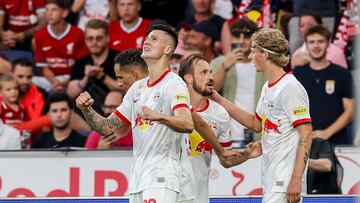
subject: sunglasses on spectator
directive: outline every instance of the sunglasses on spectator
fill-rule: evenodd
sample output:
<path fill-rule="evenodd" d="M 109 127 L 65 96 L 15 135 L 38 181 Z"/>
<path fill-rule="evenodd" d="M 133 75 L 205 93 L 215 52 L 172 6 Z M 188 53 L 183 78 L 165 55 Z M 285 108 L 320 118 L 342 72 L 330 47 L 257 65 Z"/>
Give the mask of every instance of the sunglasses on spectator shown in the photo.
<path fill-rule="evenodd" d="M 251 37 L 254 32 L 248 31 L 244 31 L 236 29 L 237 30 L 233 30 L 231 31 L 233 36 L 237 38 L 238 38 L 242 35 L 240 34 L 243 34 L 244 38 L 251 38 Z"/>
<path fill-rule="evenodd" d="M 89 42 L 90 42 L 94 41 L 99 42 L 104 40 L 105 36 L 88 36 L 84 38 L 86 39 L 85 40 Z"/>

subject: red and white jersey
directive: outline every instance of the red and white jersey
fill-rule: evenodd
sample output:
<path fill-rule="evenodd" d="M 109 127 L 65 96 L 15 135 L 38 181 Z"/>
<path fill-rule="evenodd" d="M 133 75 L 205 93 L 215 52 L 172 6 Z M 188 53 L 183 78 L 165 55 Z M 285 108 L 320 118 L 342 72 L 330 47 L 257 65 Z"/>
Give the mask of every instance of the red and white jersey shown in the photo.
<path fill-rule="evenodd" d="M 8 106 L 1 98 L 0 100 L 0 117 L 4 124 L 11 126 L 14 126 L 18 124 L 22 124 L 25 120 L 26 122 L 26 115 L 25 110 L 20 104 L 18 111 L 15 111 Z"/>
<path fill-rule="evenodd" d="M 5 15 L 5 30 L 10 30 L 16 33 L 25 31 L 33 27 L 37 24 L 38 20 L 37 18 L 37 14 L 46 12 L 45 4 L 45 0 L 0 0 L 0 14 Z"/>
<path fill-rule="evenodd" d="M 189 155 L 190 155 L 195 178 L 196 196 L 194 203 L 198 203 L 209 202 L 209 176 L 211 167 L 212 147 L 199 133 L 194 130 L 189 136 L 189 144 L 190 148 Z M 208 123 L 213 130 L 219 141 L 225 149 L 230 149 L 232 144 L 230 134 L 230 127 L 231 123 L 229 114 L 222 106 L 215 102 L 208 99 L 207 98 L 205 107 L 202 109 L 197 111 L 204 121 Z"/>
<path fill-rule="evenodd" d="M 35 35 L 35 59 L 37 67 L 48 67 L 52 70 L 55 75 L 62 75 L 71 74 L 71 69 L 74 64 L 76 60 L 88 54 L 88 50 L 85 44 L 83 31 L 75 26 L 68 24 L 64 32 L 60 35 L 56 35 L 52 30 L 50 25 L 47 26 L 37 31 Z"/>
<path fill-rule="evenodd" d="M 280 192 L 286 192 L 295 164 L 296 153 L 299 137 L 299 132 L 295 127 L 301 124 L 311 122 L 309 107 L 309 99 L 306 91 L 297 79 L 291 74 L 285 74 L 277 81 L 270 84 L 266 82 L 263 87 L 256 111 L 256 116 L 262 123 L 262 140 L 261 138 L 263 156 L 262 157 L 262 183 L 263 193 Z M 306 181 L 305 183 L 306 172 L 304 172 L 303 181 L 303 191 L 306 192 Z"/>
<path fill-rule="evenodd" d="M 162 76 L 153 83 L 149 83 L 148 77 L 134 83 L 127 92 L 121 105 L 116 109 L 115 114 L 126 123 L 132 126 L 133 140 L 133 149 L 134 163 L 130 173 L 129 194 L 137 193 L 149 188 L 167 188 L 179 192 L 179 187 L 181 167 L 180 164 L 181 142 L 186 134 L 177 132 L 163 124 L 158 122 L 148 121 L 142 119 L 140 113 L 142 107 L 146 106 L 156 112 L 166 115 L 173 116 L 176 109 L 182 107 L 188 108 L 189 104 L 189 94 L 186 85 L 178 75 L 167 70 Z"/>
<path fill-rule="evenodd" d="M 131 48 L 138 49 L 142 49 L 142 46 L 145 39 L 148 28 L 152 20 L 144 19 L 140 17 L 139 16 L 137 23 L 131 28 L 130 29 L 126 28 L 122 20 L 119 21 L 117 20 L 110 23 L 109 28 L 110 44 L 109 44 L 112 49 L 119 51 L 125 50 Z"/>

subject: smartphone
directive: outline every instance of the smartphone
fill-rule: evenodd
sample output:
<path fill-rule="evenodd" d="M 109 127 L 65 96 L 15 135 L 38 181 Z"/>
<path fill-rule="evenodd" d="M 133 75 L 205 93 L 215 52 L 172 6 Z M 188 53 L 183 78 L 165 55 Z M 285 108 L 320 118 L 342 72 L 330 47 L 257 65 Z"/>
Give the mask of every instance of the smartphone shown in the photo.
<path fill-rule="evenodd" d="M 240 49 L 241 49 L 241 44 L 237 43 L 232 43 L 231 46 L 231 50 Z"/>

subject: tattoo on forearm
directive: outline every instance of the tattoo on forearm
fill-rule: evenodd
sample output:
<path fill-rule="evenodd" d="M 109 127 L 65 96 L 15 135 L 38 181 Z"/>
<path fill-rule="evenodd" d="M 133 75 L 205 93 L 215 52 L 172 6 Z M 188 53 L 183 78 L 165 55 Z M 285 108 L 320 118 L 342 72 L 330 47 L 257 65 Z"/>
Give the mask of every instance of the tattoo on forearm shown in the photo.
<path fill-rule="evenodd" d="M 82 110 L 82 112 L 89 125 L 90 125 L 93 130 L 95 130 L 102 135 L 106 135 L 105 136 L 113 133 L 115 127 L 119 127 L 121 126 L 121 122 L 120 119 L 115 116 L 117 115 L 112 114 L 109 118 L 105 118 L 100 115 L 93 109 L 91 108 L 87 108 L 89 109 Z"/>

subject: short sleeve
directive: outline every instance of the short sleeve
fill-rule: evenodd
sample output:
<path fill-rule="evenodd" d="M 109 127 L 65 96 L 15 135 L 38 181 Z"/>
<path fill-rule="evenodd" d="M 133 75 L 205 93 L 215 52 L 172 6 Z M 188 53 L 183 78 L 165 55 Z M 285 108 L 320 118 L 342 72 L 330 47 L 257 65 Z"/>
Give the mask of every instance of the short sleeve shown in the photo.
<path fill-rule="evenodd" d="M 167 90 L 167 96 L 170 102 L 171 107 L 172 111 L 174 111 L 178 108 L 183 107 L 189 108 L 190 104 L 189 99 L 189 93 L 185 83 L 179 80 L 175 80 L 173 84 L 171 84 Z"/>
<path fill-rule="evenodd" d="M 132 115 L 132 110 L 134 101 L 133 94 L 134 96 L 134 92 L 138 86 L 136 83 L 135 84 L 131 86 L 125 95 L 123 101 L 119 107 L 114 111 L 114 114 L 118 116 L 124 123 L 130 126 L 131 125 Z"/>
<path fill-rule="evenodd" d="M 230 118 L 229 114 L 225 111 L 222 115 L 218 115 L 222 118 L 219 124 L 220 128 L 219 133 L 219 135 L 217 135 L 218 139 L 220 143 L 224 148 L 226 150 L 231 149 L 232 144 L 231 140 L 230 129 Z"/>
<path fill-rule="evenodd" d="M 40 30 L 36 32 L 35 37 L 35 58 L 36 66 L 39 67 L 45 67 L 47 66 L 46 57 L 43 50 L 42 49 L 41 35 L 40 31 L 42 30 Z"/>
<path fill-rule="evenodd" d="M 264 91 L 265 91 L 264 89 L 266 84 L 265 84 L 262 89 L 261 94 L 258 101 L 255 112 L 255 115 L 256 119 L 260 121 L 261 123 L 262 119 L 261 116 L 263 111 L 262 108 L 262 102 L 264 95 Z"/>
<path fill-rule="evenodd" d="M 350 72 L 346 70 L 344 70 L 345 74 L 344 75 L 343 81 L 344 81 L 343 91 L 343 95 L 342 95 L 343 97 L 352 99 L 354 97 L 353 92 L 354 94 L 353 90 L 354 84 L 353 78 Z"/>
<path fill-rule="evenodd" d="M 283 91 L 281 95 L 281 103 L 284 110 L 291 122 L 293 127 L 295 127 L 304 123 L 311 123 L 309 104 L 309 101 L 308 96 L 306 90 L 302 87 L 300 83 L 290 83 Z"/>
<path fill-rule="evenodd" d="M 80 30 L 79 29 L 78 41 L 79 39 L 78 43 L 79 43 L 78 45 L 79 49 L 76 55 L 76 59 L 79 59 L 85 56 L 89 53 L 88 49 L 85 43 L 84 33 Z"/>

